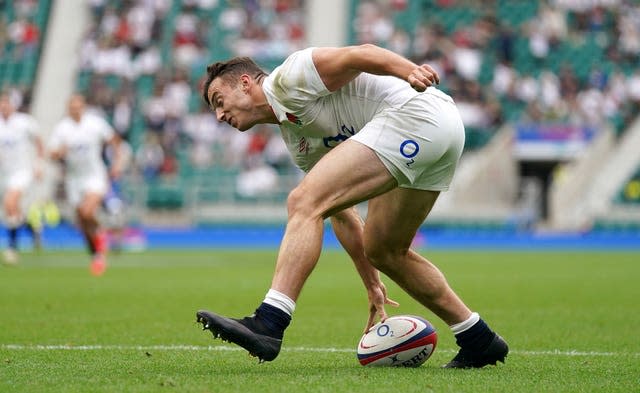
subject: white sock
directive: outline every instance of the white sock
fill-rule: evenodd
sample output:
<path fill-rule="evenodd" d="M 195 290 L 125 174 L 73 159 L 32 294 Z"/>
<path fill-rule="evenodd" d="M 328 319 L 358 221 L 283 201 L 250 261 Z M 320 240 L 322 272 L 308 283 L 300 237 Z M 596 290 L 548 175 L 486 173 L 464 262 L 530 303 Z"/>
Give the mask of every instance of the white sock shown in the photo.
<path fill-rule="evenodd" d="M 286 295 L 274 289 L 270 289 L 267 293 L 263 302 L 282 310 L 290 316 L 292 316 L 296 306 L 296 303 L 290 298 Z"/>
<path fill-rule="evenodd" d="M 451 329 L 454 335 L 456 335 L 465 331 L 469 329 L 477 323 L 480 319 L 479 315 L 477 312 L 473 312 L 469 318 L 464 321 L 450 326 Z"/>

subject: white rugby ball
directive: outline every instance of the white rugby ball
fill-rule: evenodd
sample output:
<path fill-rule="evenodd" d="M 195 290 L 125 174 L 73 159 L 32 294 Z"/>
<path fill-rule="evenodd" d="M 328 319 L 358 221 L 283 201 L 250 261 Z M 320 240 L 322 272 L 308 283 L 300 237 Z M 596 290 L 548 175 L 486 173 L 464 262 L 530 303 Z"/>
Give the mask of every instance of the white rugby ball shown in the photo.
<path fill-rule="evenodd" d="M 386 320 L 375 325 L 361 337 L 357 350 L 357 354 L 360 364 L 364 366 L 393 366 L 418 367 L 428 360 L 435 349 L 437 342 L 437 334 L 433 326 L 426 320 L 420 317 L 409 315 L 401 315 L 387 318 Z"/>

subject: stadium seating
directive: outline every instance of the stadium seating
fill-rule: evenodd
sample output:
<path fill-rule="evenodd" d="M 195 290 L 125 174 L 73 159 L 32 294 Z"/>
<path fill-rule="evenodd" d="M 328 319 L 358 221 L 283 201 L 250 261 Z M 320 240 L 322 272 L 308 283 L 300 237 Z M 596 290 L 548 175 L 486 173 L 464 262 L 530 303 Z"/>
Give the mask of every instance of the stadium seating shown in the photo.
<path fill-rule="evenodd" d="M 31 95 L 31 89 L 34 83 L 44 37 L 47 27 L 48 18 L 52 0 L 40 0 L 35 2 L 17 1 L 2 2 L 2 9 L 0 15 L 0 86 L 3 90 L 10 87 L 19 89 L 27 99 L 22 103 L 26 106 L 30 105 L 28 99 Z"/>
<path fill-rule="evenodd" d="M 248 198 L 235 191 L 237 177 L 246 165 L 242 160 L 226 160 L 235 147 L 230 144 L 229 130 L 224 130 L 225 135 L 208 142 L 210 159 L 205 164 L 194 162 L 192 151 L 199 142 L 185 129 L 188 116 L 198 113 L 202 102 L 199 86 L 202 80 L 206 64 L 215 59 L 222 60 L 235 54 L 235 42 L 241 39 L 246 43 L 244 51 L 255 49 L 261 45 L 252 45 L 245 36 L 243 18 L 250 18 L 252 23 L 265 25 L 258 37 L 268 33 L 267 27 L 285 20 L 282 15 L 287 14 L 287 19 L 300 10 L 283 8 L 278 10 L 263 9 L 254 2 L 210 2 L 172 1 L 165 10 L 149 10 L 148 14 L 155 14 L 152 40 L 157 44 L 162 66 L 155 72 L 136 75 L 129 81 L 129 76 L 101 72 L 86 64 L 77 75 L 76 88 L 88 92 L 91 86 L 99 86 L 113 93 L 121 90 L 124 85 L 131 84 L 133 92 L 131 121 L 125 135 L 135 152 L 139 149 L 150 129 L 145 114 L 145 106 L 155 90 L 165 88 L 178 71 L 185 73 L 191 92 L 187 100 L 187 113 L 180 114 L 171 124 L 173 128 L 167 132 L 166 124 L 157 130 L 166 158 L 174 160 L 172 171 L 144 181 L 145 193 L 138 192 L 141 184 L 138 174 L 134 173 L 123 188 L 127 195 L 143 195 L 147 207 L 154 209 L 176 209 L 195 199 L 200 203 L 227 201 L 241 201 L 249 199 L 283 200 L 290 187 Z M 94 20 L 94 37 L 87 37 L 96 47 L 102 38 L 112 38 L 102 30 L 104 18 L 111 17 L 110 10 L 117 10 L 118 24 L 125 24 L 134 4 L 117 0 L 107 0 L 102 6 L 93 10 Z M 254 55 L 263 67 L 270 69 L 283 59 L 284 53 L 275 57 L 266 56 L 264 52 L 256 52 Z M 292 171 L 292 163 L 288 167 L 278 169 L 285 180 Z M 112 107 L 101 105 L 105 113 L 110 120 L 113 115 Z M 180 56 L 197 52 L 187 63 Z M 263 42 L 264 46 L 273 46 L 273 40 Z M 192 46 L 181 53 L 184 43 Z M 172 132 L 178 134 L 170 139 L 165 135 Z M 238 151 L 237 155 L 242 156 L 244 152 Z M 132 53 L 135 48 L 129 43 Z M 189 30 L 196 25 L 196 31 Z"/>
<path fill-rule="evenodd" d="M 432 45 L 438 45 L 438 40 L 453 41 L 460 35 L 484 18 L 496 28 L 509 28 L 513 33 L 511 68 L 521 77 L 530 75 L 537 79 L 543 71 L 550 71 L 557 75 L 563 67 L 570 68 L 578 79 L 581 88 L 588 87 L 590 76 L 596 66 L 607 75 L 618 69 L 628 76 L 637 65 L 637 60 L 615 61 L 611 57 L 617 38 L 616 25 L 619 11 L 603 8 L 601 13 L 591 19 L 591 7 L 580 14 L 570 9 L 561 12 L 569 32 L 557 42 L 552 42 L 548 52 L 545 57 L 535 58 L 530 48 L 530 23 L 541 16 L 543 2 L 525 2 L 514 0 L 499 0 L 488 2 L 457 0 L 435 0 L 376 2 L 352 0 L 352 9 L 359 16 L 359 5 L 377 6 L 380 13 L 386 16 L 396 30 L 407 32 L 413 45 L 418 30 L 422 28 L 442 28 L 443 32 Z M 493 69 L 499 58 L 498 37 L 494 31 L 490 40 L 482 48 L 482 66 L 476 82 L 488 87 L 492 83 Z M 498 98 L 502 112 L 502 120 L 515 123 L 525 116 L 526 102 L 499 94 Z M 358 18 L 353 18 L 356 22 L 351 25 L 351 43 L 370 42 L 385 46 L 394 46 L 379 35 L 358 37 Z M 633 112 L 631 108 L 623 107 L 620 112 L 613 114 L 609 120 L 619 133 L 629 124 L 629 114 Z M 478 129 L 470 126 L 467 149 L 472 150 L 483 146 L 491 138 L 477 138 Z M 448 90 L 458 76 L 447 70 L 441 88 Z M 491 135 L 502 122 L 482 129 L 479 135 Z M 412 49 L 407 54 L 417 61 L 424 60 L 421 54 Z M 435 57 L 430 56 L 426 59 L 436 63 L 448 55 L 442 53 Z M 464 95 L 459 89 L 453 92 L 457 99 Z M 375 23 L 381 24 L 376 18 Z"/>
<path fill-rule="evenodd" d="M 285 55 L 300 45 L 304 34 L 300 29 L 303 2 L 274 2 L 279 5 L 288 4 L 294 9 L 271 9 L 256 1 L 228 1 L 200 2 L 178 0 L 166 3 L 168 8 L 156 12 L 152 39 L 157 43 L 162 65 L 156 72 L 136 75 L 129 81 L 127 77 L 101 74 L 90 68 L 84 68 L 78 73 L 77 88 L 86 91 L 95 80 L 115 92 L 130 83 L 133 91 L 132 116 L 126 135 L 135 152 L 140 147 L 150 127 L 144 115 L 145 105 L 157 87 L 170 80 L 180 67 L 185 70 L 192 91 L 187 100 L 188 115 L 198 112 L 201 102 L 199 87 L 207 63 L 240 54 L 253 56 L 265 69 L 270 69 L 281 61 Z M 525 27 L 540 11 L 540 2 L 525 2 L 514 0 L 496 0 L 492 2 L 479 2 L 460 0 L 418 0 L 408 1 L 374 2 L 389 5 L 384 10 L 394 28 L 406 32 L 412 46 L 418 28 L 437 24 L 443 28 L 447 38 L 487 17 L 502 26 L 508 26 L 514 31 L 512 68 L 521 76 L 531 75 L 537 78 L 544 69 L 556 73 L 568 64 L 582 84 L 586 84 L 596 61 L 606 73 L 615 69 L 614 61 L 607 59 L 607 46 L 612 40 L 613 13 L 607 13 L 602 29 L 581 34 L 581 40 L 572 35 L 554 45 L 545 58 L 536 60 L 531 53 Z M 175 158 L 174 172 L 148 181 L 147 206 L 153 208 L 181 208 L 194 198 L 203 203 L 226 201 L 285 200 L 288 189 L 297 175 L 290 166 L 278 169 L 284 187 L 255 197 L 245 197 L 234 191 L 237 178 L 245 169 L 247 161 L 228 159 L 229 153 L 239 148 L 231 142 L 230 132 L 224 129 L 209 145 L 210 160 L 203 164 L 194 162 L 192 150 L 197 141 L 184 133 L 184 114 L 178 119 L 177 136 L 164 143 L 165 153 Z M 501 114 L 487 126 L 468 126 L 466 149 L 471 150 L 480 148 L 488 142 L 496 129 L 506 122 L 517 122 L 526 115 L 527 102 L 505 95 L 496 95 L 490 91 L 494 66 L 499 62 L 499 48 L 495 33 L 481 50 L 482 56 L 480 71 L 475 82 L 482 85 L 479 105 L 487 105 L 490 100 L 498 101 Z M 193 40 L 192 52 L 182 50 L 178 29 L 187 18 L 195 26 L 197 35 Z M 96 27 L 101 24 L 105 9 L 111 8 L 123 13 L 118 16 L 123 19 L 133 2 L 107 0 L 101 10 L 94 10 Z M 466 94 L 457 83 L 455 75 L 450 75 L 443 84 L 443 89 L 452 91 L 457 98 Z M 623 130 L 628 118 L 625 114 L 617 114 L 611 119 L 617 129 Z M 355 20 L 360 7 L 366 1 L 350 0 L 351 21 Z M 349 23 L 349 39 L 352 44 L 361 42 L 354 24 Z M 4 61 L 0 63 L 0 76 L 16 74 L 14 66 L 9 67 Z M 565 17 L 570 28 L 577 24 L 575 12 L 566 12 Z M 620 65 L 627 75 L 633 70 L 629 62 Z M 286 31 L 287 37 L 271 36 L 273 30 Z M 129 187 L 140 187 L 139 178 L 133 177 Z M 419 54 L 410 51 L 407 55 L 419 61 Z M 184 53 L 190 56 L 189 61 L 179 64 Z M 38 9 L 39 14 L 48 9 L 49 1 L 45 1 L 46 6 Z M 113 116 L 113 110 L 106 109 L 107 116 Z M 27 72 L 28 67 L 20 67 L 20 72 Z M 385 40 L 379 45 L 390 45 Z M 229 186 L 232 191 L 220 189 Z M 281 29 L 268 29 L 274 25 Z"/>

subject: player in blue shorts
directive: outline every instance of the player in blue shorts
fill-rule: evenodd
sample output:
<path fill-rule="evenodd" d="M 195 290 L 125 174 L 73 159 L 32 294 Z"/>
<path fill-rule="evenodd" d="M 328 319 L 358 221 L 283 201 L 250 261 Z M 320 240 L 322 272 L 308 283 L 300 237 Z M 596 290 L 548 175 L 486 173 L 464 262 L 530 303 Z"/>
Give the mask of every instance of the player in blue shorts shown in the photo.
<path fill-rule="evenodd" d="M 437 267 L 410 248 L 414 236 L 430 212 L 440 193 L 448 189 L 464 145 L 464 127 L 453 99 L 435 87 L 440 82 L 437 73 L 428 65 L 419 65 L 373 44 L 340 48 L 310 48 L 293 53 L 268 76 L 249 58 L 236 58 L 210 65 L 203 89 L 203 97 L 219 119 L 242 131 L 261 123 L 279 124 L 284 139 L 297 165 L 307 173 L 287 199 L 288 221 L 279 252 L 271 288 L 253 315 L 242 319 L 229 318 L 204 310 L 197 312 L 197 320 L 217 337 L 236 343 L 261 360 L 272 361 L 279 353 L 284 332 L 290 321 L 303 285 L 318 261 L 322 245 L 324 219 L 330 218 L 337 237 L 354 262 L 367 290 L 370 306 L 367 330 L 377 318 L 386 319 L 385 304 L 395 303 L 388 298 L 378 272 L 382 272 L 450 326 L 460 347 L 459 353 L 444 367 L 453 368 L 477 368 L 505 360 L 508 350 L 507 343 L 461 301 Z M 363 223 L 353 206 L 368 200 L 367 218 Z"/>

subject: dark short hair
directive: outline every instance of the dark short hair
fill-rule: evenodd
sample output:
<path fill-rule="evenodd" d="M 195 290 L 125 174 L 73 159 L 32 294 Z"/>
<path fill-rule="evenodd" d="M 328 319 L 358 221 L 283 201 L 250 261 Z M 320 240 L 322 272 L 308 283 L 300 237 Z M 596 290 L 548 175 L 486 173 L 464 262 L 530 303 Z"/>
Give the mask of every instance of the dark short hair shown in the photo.
<path fill-rule="evenodd" d="M 207 68 L 207 78 L 203 86 L 202 96 L 207 105 L 211 107 L 211 103 L 207 94 L 210 86 L 214 79 L 219 77 L 223 77 L 226 75 L 237 78 L 244 74 L 252 75 L 256 79 L 267 75 L 250 57 L 236 57 L 224 62 L 218 62 L 210 64 Z"/>

